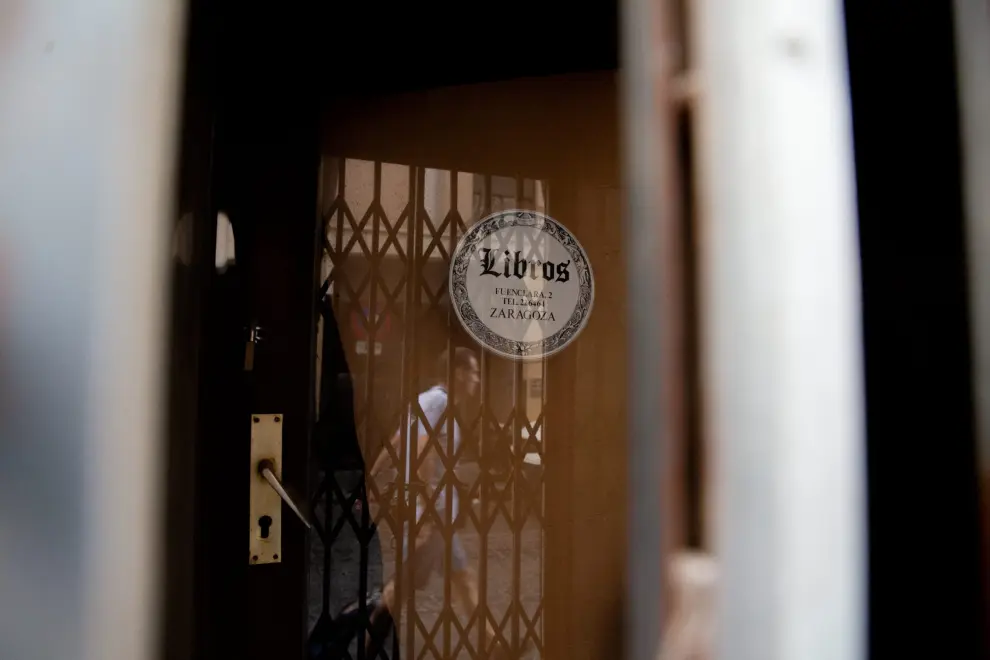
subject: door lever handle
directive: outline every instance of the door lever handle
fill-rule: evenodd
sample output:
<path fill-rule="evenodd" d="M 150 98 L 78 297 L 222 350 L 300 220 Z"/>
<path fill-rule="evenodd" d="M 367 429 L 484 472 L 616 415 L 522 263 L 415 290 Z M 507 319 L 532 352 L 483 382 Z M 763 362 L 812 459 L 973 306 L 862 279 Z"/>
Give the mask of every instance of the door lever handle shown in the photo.
<path fill-rule="evenodd" d="M 273 462 L 269 459 L 264 459 L 258 462 L 258 472 L 267 482 L 283 501 L 297 516 L 304 526 L 308 529 L 312 529 L 313 524 L 309 517 L 303 512 L 302 508 L 290 494 L 286 490 L 275 474 L 274 470 L 275 466 Z"/>

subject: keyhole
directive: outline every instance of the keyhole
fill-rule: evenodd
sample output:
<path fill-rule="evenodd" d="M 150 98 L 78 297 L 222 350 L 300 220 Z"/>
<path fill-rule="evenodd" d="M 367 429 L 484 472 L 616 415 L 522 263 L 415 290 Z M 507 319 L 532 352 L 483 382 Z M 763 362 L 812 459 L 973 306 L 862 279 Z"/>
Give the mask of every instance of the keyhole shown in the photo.
<path fill-rule="evenodd" d="M 267 515 L 265 515 L 259 518 L 258 522 L 260 529 L 260 538 L 265 539 L 269 538 L 269 531 L 273 521 L 271 517 Z"/>

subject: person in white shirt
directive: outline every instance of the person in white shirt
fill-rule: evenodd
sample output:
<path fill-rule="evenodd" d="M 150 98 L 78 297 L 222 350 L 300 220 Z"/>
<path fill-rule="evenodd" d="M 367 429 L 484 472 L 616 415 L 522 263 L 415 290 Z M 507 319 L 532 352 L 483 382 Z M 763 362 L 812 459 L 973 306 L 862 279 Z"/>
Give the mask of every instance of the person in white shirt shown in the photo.
<path fill-rule="evenodd" d="M 451 520 L 456 524 L 459 514 L 459 499 L 456 487 L 451 483 L 444 483 L 447 469 L 436 447 L 430 440 L 431 435 L 437 438 L 437 444 L 445 457 L 457 455 L 461 442 L 461 432 L 457 421 L 448 419 L 453 413 L 446 384 L 449 367 L 449 357 L 446 351 L 439 358 L 436 384 L 418 396 L 422 417 L 414 409 L 410 415 L 410 428 L 406 440 L 403 482 L 411 485 L 410 492 L 415 493 L 415 527 L 407 521 L 403 524 L 401 544 L 406 570 L 406 584 L 418 590 L 426 586 L 432 574 L 443 570 L 446 545 L 445 536 L 450 537 L 451 553 L 450 577 L 455 595 L 471 612 L 478 608 L 477 577 L 468 565 L 468 558 L 455 528 L 441 529 L 433 517 L 424 515 L 433 495 L 437 517 L 445 528 Z M 457 347 L 453 352 L 453 376 L 451 386 L 454 405 L 476 395 L 480 381 L 480 371 L 476 355 L 469 348 Z M 383 614 L 395 612 L 395 577 L 383 589 L 380 601 L 371 616 L 372 624 Z M 372 479 L 389 463 L 389 452 L 383 450 L 369 472 Z M 400 429 L 390 441 L 395 455 L 402 456 L 400 449 L 402 434 Z M 490 640 L 495 635 L 490 622 L 485 621 Z M 413 529 L 417 531 L 414 543 L 410 542 Z M 452 428 L 453 442 L 448 436 Z"/>

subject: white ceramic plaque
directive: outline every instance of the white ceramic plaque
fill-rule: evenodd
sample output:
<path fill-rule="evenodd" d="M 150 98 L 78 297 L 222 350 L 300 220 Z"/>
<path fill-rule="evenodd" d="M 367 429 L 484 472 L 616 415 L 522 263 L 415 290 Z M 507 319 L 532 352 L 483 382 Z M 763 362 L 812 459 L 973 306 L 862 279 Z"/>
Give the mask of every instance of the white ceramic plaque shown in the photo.
<path fill-rule="evenodd" d="M 459 243 L 451 261 L 450 293 L 457 316 L 469 334 L 482 345 L 498 355 L 513 359 L 540 359 L 563 350 L 584 328 L 591 313 L 594 297 L 594 278 L 587 255 L 582 246 L 564 226 L 546 215 L 532 211 L 508 210 L 490 215 L 472 227 Z"/>

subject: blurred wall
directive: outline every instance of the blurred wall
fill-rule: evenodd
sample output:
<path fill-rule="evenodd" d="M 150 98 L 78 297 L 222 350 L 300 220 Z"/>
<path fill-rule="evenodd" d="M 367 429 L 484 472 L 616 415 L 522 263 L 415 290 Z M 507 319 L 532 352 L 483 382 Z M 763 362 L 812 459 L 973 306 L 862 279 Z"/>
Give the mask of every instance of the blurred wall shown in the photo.
<path fill-rule="evenodd" d="M 0 6 L 0 245 L 3 255 L 2 365 L 4 389 L 0 442 L 0 654 L 6 660 L 74 657 L 90 660 L 140 660 L 149 657 L 157 604 L 156 521 L 158 517 L 162 331 L 166 306 L 166 212 L 169 206 L 182 6 L 174 0 L 90 0 L 81 4 L 50 0 L 5 0 Z"/>

